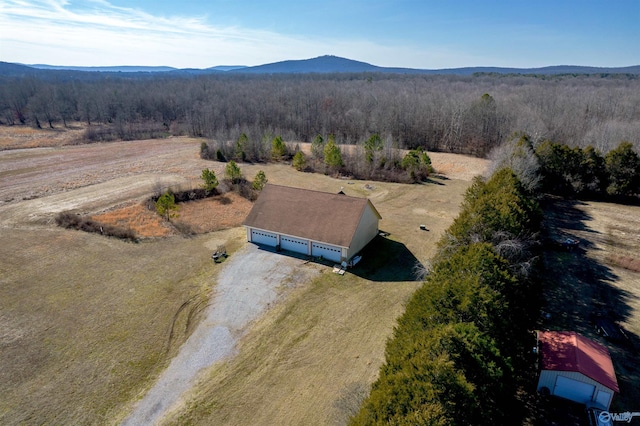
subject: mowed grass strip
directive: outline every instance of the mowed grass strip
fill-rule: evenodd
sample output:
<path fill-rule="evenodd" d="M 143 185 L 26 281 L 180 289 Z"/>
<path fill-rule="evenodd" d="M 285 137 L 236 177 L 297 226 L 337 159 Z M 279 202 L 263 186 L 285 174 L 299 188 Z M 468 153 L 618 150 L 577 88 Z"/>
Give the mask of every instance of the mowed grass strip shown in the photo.
<path fill-rule="evenodd" d="M 210 259 L 212 236 L 187 239 L 178 237 L 137 244 L 77 231 L 37 228 L 33 229 L 2 229 L 4 244 L 0 245 L 0 396 L 0 424 L 108 424 L 124 417 L 175 353 L 197 322 L 198 310 L 202 308 L 215 279 L 216 267 Z M 236 229 L 216 237 L 231 250 L 244 235 Z"/>

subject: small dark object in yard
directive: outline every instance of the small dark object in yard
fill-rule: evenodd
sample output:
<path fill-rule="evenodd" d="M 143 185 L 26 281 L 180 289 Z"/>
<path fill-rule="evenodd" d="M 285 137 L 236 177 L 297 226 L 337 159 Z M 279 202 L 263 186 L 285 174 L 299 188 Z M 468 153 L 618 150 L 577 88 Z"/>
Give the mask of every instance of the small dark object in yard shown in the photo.
<path fill-rule="evenodd" d="M 575 239 L 571 238 L 564 238 L 560 243 L 561 247 L 569 251 L 571 251 L 579 245 L 579 241 Z"/>
<path fill-rule="evenodd" d="M 227 257 L 226 249 L 225 246 L 218 246 L 217 250 L 212 254 L 212 259 L 217 263 L 221 262 L 223 260 Z"/>
<path fill-rule="evenodd" d="M 347 265 L 349 267 L 353 267 L 357 264 L 359 263 L 362 258 L 363 257 L 359 255 L 352 258 Z"/>

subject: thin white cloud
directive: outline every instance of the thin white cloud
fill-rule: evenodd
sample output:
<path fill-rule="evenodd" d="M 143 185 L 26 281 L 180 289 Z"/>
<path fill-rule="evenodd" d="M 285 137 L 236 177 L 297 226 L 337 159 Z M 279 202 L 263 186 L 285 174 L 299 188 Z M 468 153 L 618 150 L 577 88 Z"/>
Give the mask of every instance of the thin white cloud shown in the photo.
<path fill-rule="evenodd" d="M 214 65 L 217 58 L 205 59 L 200 54 L 212 49 L 201 50 L 207 46 L 218 46 L 214 50 L 224 59 L 225 54 L 238 49 L 242 44 L 273 40 L 277 35 L 243 31 L 232 28 L 217 28 L 209 26 L 202 19 L 185 17 L 157 17 L 136 9 L 115 7 L 104 1 L 82 3 L 80 7 L 73 7 L 65 0 L 36 1 L 7 0 L 0 10 L 0 38 L 2 46 L 2 60 L 29 63 L 56 63 L 74 65 L 148 64 L 170 63 L 178 67 L 191 66 L 200 67 Z"/>
<path fill-rule="evenodd" d="M 273 33 L 229 27 L 223 28 L 210 26 L 201 18 L 179 17 L 159 17 L 131 8 L 115 7 L 104 1 L 95 1 L 72 7 L 70 3 L 63 0 L 40 1 L 6 0 L 0 11 L 0 39 L 2 60 L 27 63 L 56 63 L 68 65 L 107 65 L 129 63 L 138 65 L 153 64 L 167 64 L 179 67 L 205 67 L 223 63 L 242 63 L 257 64 L 269 58 L 281 48 L 293 45 L 293 51 L 301 49 L 299 41 Z"/>
<path fill-rule="evenodd" d="M 182 68 L 204 68 L 216 65 L 229 64 L 255 65 L 289 59 L 301 59 L 327 54 L 333 54 L 385 66 L 432 68 L 473 63 L 479 58 L 436 47 L 385 46 L 364 40 L 320 40 L 282 35 L 274 32 L 234 27 L 218 27 L 208 24 L 205 17 L 158 16 L 133 8 L 115 6 L 104 0 L 90 0 L 74 2 L 63 0 L 4 0 L 0 7 L 0 60 L 9 62 L 104 66 L 109 65 L 167 65 Z"/>

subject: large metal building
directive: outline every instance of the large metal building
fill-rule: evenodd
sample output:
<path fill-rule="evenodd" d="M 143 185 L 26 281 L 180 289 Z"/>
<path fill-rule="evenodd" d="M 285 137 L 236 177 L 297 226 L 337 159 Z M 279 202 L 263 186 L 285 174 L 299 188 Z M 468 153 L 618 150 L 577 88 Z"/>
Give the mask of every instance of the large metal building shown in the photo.
<path fill-rule="evenodd" d="M 365 247 L 378 233 L 378 224 L 381 217 L 369 199 L 349 196 L 340 193 L 336 194 L 290 187 L 268 184 L 262 191 L 243 224 L 247 228 L 247 241 L 259 244 L 338 262 L 348 261 Z"/>

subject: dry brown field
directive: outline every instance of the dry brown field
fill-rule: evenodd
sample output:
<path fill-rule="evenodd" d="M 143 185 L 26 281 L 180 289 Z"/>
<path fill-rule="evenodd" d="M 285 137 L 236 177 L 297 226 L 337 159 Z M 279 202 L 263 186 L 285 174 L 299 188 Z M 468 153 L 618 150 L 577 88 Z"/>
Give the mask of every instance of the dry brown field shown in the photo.
<path fill-rule="evenodd" d="M 30 129 L 0 127 L 0 147 L 11 148 L 0 152 L 0 342 L 0 424 L 118 424 L 153 383 L 189 335 L 215 287 L 217 271 L 225 264 L 213 264 L 209 255 L 222 243 L 231 254 L 245 243 L 245 231 L 238 226 L 251 205 L 229 193 L 226 200 L 207 200 L 182 206 L 178 218 L 202 234 L 185 238 L 161 222 L 143 204 L 149 196 L 170 187 L 198 186 L 201 169 L 210 168 L 222 177 L 224 164 L 199 159 L 200 139 L 184 138 L 72 145 L 75 136 Z M 429 153 L 438 174 L 430 184 L 412 185 L 350 180 L 297 172 L 287 164 L 240 165 L 249 180 L 261 169 L 272 183 L 369 197 L 383 217 L 379 227 L 390 234 L 378 251 L 363 259 L 361 272 L 337 276 L 328 268 L 313 282 L 294 288 L 288 296 L 266 312 L 240 341 L 236 357 L 212 366 L 182 402 L 180 408 L 165 419 L 166 424 L 344 424 L 366 394 L 384 359 L 384 345 L 407 300 L 419 284 L 409 271 L 416 261 L 426 266 L 435 252 L 435 243 L 455 217 L 471 177 L 484 171 L 487 161 L 453 154 Z M 638 337 L 640 286 L 637 273 L 621 267 L 619 258 L 637 255 L 638 235 L 632 221 L 609 218 L 611 208 L 626 217 L 640 217 L 638 208 L 621 209 L 600 203 L 589 203 L 579 208 L 589 209 L 586 236 L 601 235 L 602 245 L 587 246 L 586 253 L 612 272 L 606 284 L 625 293 L 611 302 L 625 302 L 624 325 Z M 149 235 L 136 244 L 97 235 L 57 228 L 52 220 L 58 212 L 68 210 L 113 221 L 127 221 L 141 233 L 146 229 Z M 554 313 L 554 326 L 581 326 L 568 320 L 562 294 L 548 293 L 554 299 L 547 308 Z M 568 261 L 566 253 L 556 253 L 562 262 Z M 638 390 L 625 379 L 624 388 Z M 615 223 L 631 223 L 623 230 Z"/>

